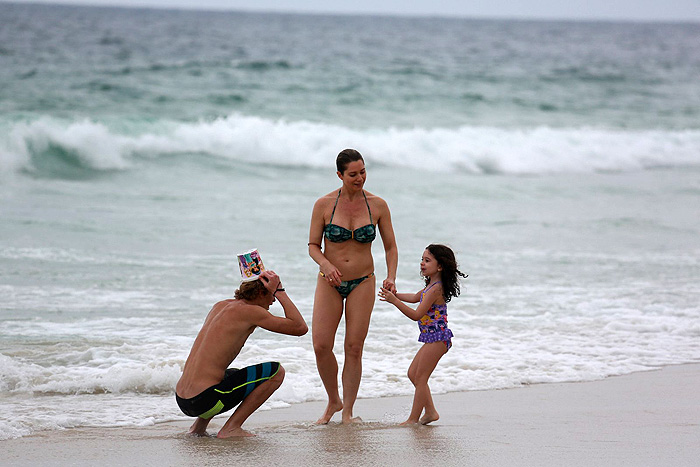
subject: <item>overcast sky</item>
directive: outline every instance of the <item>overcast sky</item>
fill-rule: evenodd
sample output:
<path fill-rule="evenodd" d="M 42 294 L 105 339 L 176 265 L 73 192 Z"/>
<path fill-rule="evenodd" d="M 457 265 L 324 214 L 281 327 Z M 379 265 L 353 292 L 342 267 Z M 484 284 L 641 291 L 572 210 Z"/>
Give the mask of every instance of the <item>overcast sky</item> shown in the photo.
<path fill-rule="evenodd" d="M 491 0 L 294 0 L 87 0 L 12 0 L 17 3 L 61 3 L 91 5 L 142 6 L 205 9 L 315 13 L 427 15 L 473 17 L 567 19 L 587 19 L 651 21 L 687 21 L 700 22 L 700 0 Z"/>

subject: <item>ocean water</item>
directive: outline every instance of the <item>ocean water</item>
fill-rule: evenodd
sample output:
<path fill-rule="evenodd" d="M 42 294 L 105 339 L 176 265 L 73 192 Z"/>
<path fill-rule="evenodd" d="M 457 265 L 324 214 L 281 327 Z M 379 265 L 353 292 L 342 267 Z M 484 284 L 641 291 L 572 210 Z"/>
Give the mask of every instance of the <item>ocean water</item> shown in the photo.
<path fill-rule="evenodd" d="M 174 403 L 173 390 L 194 338 L 212 304 L 233 294 L 239 280 L 235 254 L 258 247 L 267 267 L 279 272 L 290 295 L 310 323 L 317 267 L 305 252 L 311 208 L 317 197 L 338 187 L 333 158 L 345 146 L 360 149 L 368 163 L 367 189 L 389 201 L 399 248 L 398 290 L 415 291 L 422 287 L 417 267 L 424 247 L 433 241 L 451 244 L 468 279 L 448 308 L 455 345 L 433 372 L 433 393 L 513 387 L 537 383 L 590 380 L 700 360 L 700 51 L 700 24 L 533 22 L 432 18 L 352 17 L 35 6 L 1 3 L 0 18 L 0 439 L 80 426 L 137 426 L 184 418 Z M 413 393 L 405 373 L 418 346 L 416 325 L 390 306 L 377 302 L 366 344 L 361 398 Z M 310 334 L 299 339 L 257 330 L 236 362 L 281 361 L 288 371 L 286 381 L 263 409 L 324 398 L 316 372 Z M 380 280 L 386 272 L 381 242 L 374 242 L 375 266 Z M 342 324 L 336 346 L 342 348 Z"/>

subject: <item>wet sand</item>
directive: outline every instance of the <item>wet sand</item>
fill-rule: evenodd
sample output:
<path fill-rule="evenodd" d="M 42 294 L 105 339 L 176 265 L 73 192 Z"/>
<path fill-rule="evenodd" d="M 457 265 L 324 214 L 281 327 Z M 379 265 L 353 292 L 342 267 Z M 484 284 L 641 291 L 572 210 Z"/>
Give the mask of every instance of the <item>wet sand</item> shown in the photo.
<path fill-rule="evenodd" d="M 435 465 L 460 466 L 696 466 L 700 455 L 700 363 L 670 367 L 592 382 L 533 385 L 515 389 L 465 392 L 436 395 L 434 399 L 441 416 L 440 420 L 429 426 L 401 427 L 396 424 L 405 419 L 410 409 L 411 397 L 401 397 L 357 400 L 356 412 L 365 422 L 352 427 L 338 424 L 339 413 L 327 427 L 312 424 L 325 408 L 320 401 L 255 413 L 244 427 L 258 435 L 253 438 L 226 440 L 192 437 L 185 434 L 190 422 L 174 422 L 139 428 L 83 428 L 39 433 L 23 438 L 0 441 L 0 465 L 27 466 L 75 465 L 80 466 L 128 465 L 195 466 L 243 465 L 248 466 L 293 465 L 316 466 L 338 465 L 389 466 Z M 214 434 L 227 418 L 219 415 L 210 426 Z"/>

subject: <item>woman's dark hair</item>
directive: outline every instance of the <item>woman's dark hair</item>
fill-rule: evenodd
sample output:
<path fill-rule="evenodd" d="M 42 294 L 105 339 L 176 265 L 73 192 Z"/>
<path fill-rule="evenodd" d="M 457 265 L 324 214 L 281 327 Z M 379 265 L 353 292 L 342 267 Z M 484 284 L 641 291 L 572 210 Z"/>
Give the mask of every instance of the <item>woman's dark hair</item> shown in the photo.
<path fill-rule="evenodd" d="M 345 149 L 339 153 L 336 159 L 336 165 L 337 171 L 343 174 L 349 164 L 352 162 L 360 160 L 364 162 L 362 155 L 355 149 Z"/>
<path fill-rule="evenodd" d="M 441 274 L 441 278 L 443 290 L 443 297 L 446 303 L 450 301 L 452 297 L 458 297 L 460 293 L 459 275 L 466 279 L 467 275 L 459 271 L 454 252 L 447 246 L 439 244 L 429 244 L 426 248 L 435 258 L 439 265 L 442 269 Z M 426 284 L 427 286 L 430 279 L 425 277 Z"/>
<path fill-rule="evenodd" d="M 258 279 L 253 281 L 243 282 L 235 292 L 234 297 L 236 299 L 241 299 L 251 301 L 255 300 L 269 293 L 269 292 L 265 287 L 260 279 Z"/>

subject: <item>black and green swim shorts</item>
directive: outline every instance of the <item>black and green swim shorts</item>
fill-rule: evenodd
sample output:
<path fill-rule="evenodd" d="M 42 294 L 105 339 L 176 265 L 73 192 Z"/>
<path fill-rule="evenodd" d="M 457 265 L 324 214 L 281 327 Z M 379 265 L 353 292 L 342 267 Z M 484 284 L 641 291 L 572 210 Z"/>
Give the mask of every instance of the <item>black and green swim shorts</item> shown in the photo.
<path fill-rule="evenodd" d="M 279 362 L 266 362 L 240 369 L 230 368 L 226 370 L 224 379 L 218 384 L 210 387 L 198 395 L 188 399 L 183 399 L 176 395 L 176 401 L 182 412 L 189 416 L 209 419 L 218 414 L 232 409 L 240 403 L 259 385 L 273 377 L 279 370 L 280 366 Z"/>

